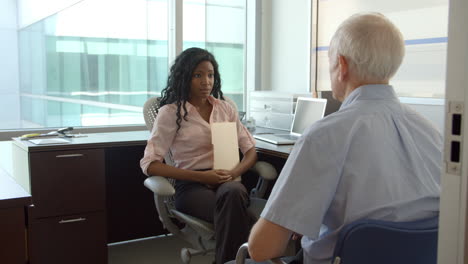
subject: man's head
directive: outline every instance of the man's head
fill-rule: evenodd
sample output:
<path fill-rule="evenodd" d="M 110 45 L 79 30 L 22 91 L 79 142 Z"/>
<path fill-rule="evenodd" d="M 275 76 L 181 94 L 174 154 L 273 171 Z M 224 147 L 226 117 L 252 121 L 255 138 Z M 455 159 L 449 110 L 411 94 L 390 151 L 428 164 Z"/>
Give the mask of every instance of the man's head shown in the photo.
<path fill-rule="evenodd" d="M 351 91 L 360 86 L 366 84 L 387 84 L 397 71 L 403 59 L 405 51 L 403 36 L 393 23 L 384 16 L 378 13 L 361 13 L 352 16 L 346 20 L 341 24 L 332 38 L 329 50 L 330 74 L 332 85 L 333 94 L 336 99 L 343 101 Z"/>

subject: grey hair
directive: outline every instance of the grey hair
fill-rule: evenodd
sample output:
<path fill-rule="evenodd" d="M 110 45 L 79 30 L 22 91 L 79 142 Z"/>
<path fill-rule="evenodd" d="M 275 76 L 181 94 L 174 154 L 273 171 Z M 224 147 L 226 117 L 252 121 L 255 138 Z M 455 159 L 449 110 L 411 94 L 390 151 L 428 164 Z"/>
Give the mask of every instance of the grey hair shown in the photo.
<path fill-rule="evenodd" d="M 404 38 L 398 28 L 388 19 L 380 13 L 360 13 L 352 16 L 343 22 L 339 27 L 332 38 L 330 45 L 329 52 L 330 63 L 336 64 L 339 55 L 343 56 L 347 59 L 351 72 L 354 72 L 361 81 L 380 81 L 389 80 L 397 71 L 402 62 L 405 52 Z"/>

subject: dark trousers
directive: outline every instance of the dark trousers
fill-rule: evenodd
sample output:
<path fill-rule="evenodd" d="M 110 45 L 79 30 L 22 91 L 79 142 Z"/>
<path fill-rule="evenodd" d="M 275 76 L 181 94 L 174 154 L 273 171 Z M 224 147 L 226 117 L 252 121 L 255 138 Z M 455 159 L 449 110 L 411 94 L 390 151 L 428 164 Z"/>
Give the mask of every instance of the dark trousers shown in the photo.
<path fill-rule="evenodd" d="M 220 185 L 216 188 L 210 188 L 203 184 L 189 181 L 176 181 L 176 190 L 175 205 L 177 209 L 182 212 L 214 224 L 216 245 L 215 254 L 216 263 L 219 264 L 235 259 L 238 248 L 247 241 L 250 230 L 255 221 L 254 217 L 247 212 L 247 208 L 250 202 L 248 193 L 244 185 L 240 182 L 227 182 Z"/>

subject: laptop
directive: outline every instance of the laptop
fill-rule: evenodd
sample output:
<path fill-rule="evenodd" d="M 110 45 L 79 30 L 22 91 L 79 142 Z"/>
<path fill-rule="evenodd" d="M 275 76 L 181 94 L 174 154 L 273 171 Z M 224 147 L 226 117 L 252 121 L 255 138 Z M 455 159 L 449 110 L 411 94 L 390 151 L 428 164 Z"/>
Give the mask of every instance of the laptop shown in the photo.
<path fill-rule="evenodd" d="M 292 123 L 290 133 L 284 134 L 263 134 L 253 135 L 256 139 L 279 145 L 290 145 L 295 143 L 297 139 L 301 136 L 305 129 L 314 123 L 314 122 L 323 118 L 325 112 L 327 101 L 327 99 L 319 98 L 298 97 L 297 99 L 294 117 Z"/>

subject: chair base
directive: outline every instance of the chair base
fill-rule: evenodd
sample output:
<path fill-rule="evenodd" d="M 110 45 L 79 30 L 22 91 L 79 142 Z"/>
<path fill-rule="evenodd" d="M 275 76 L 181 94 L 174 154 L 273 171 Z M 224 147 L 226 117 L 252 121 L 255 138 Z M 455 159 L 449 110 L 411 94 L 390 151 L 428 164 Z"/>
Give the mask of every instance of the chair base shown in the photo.
<path fill-rule="evenodd" d="M 183 264 L 189 264 L 192 256 L 203 255 L 203 256 L 214 252 L 214 250 L 213 249 L 205 250 L 198 250 L 191 248 L 182 248 L 180 254 L 181 259 Z"/>

